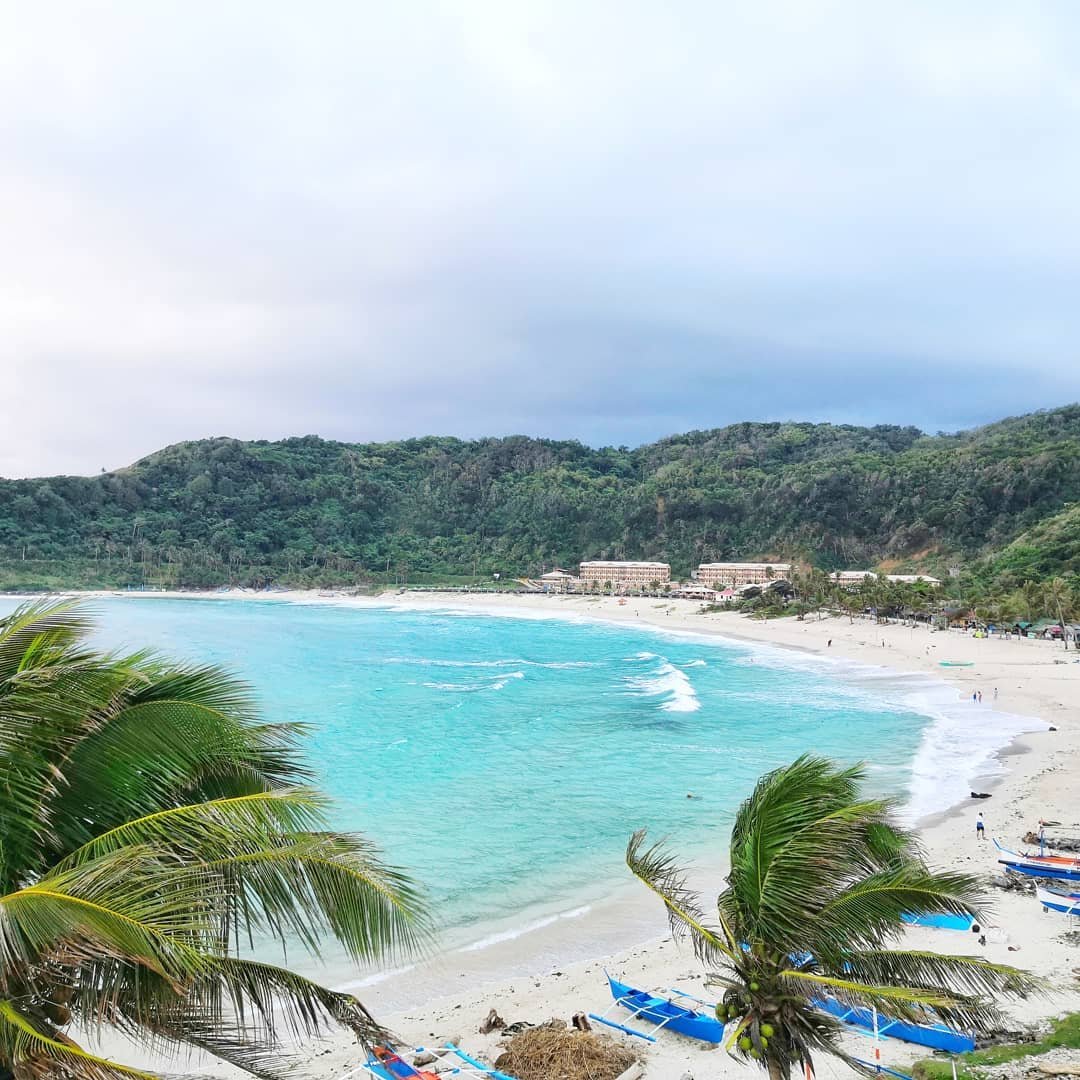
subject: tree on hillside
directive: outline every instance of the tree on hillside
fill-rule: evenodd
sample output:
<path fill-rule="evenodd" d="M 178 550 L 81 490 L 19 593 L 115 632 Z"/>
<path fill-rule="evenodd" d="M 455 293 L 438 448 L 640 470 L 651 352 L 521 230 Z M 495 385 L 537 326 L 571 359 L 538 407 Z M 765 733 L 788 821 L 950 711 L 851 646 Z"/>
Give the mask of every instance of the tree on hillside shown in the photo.
<path fill-rule="evenodd" d="M 926 866 L 914 837 L 895 823 L 893 801 L 860 795 L 863 767 L 841 767 L 819 757 L 805 756 L 762 777 L 737 813 L 730 842 L 730 871 L 718 900 L 715 923 L 706 917 L 675 858 L 660 844 L 647 846 L 644 830 L 633 834 L 627 849 L 627 866 L 665 903 L 675 935 L 690 937 L 697 955 L 709 968 L 711 985 L 723 990 L 717 1016 L 729 1022 L 728 1049 L 762 1064 L 774 1080 L 789 1077 L 795 1064 L 811 1066 L 818 1050 L 851 1061 L 839 1042 L 844 1025 L 815 1008 L 814 1001 L 828 996 L 910 1022 L 926 1022 L 926 1009 L 961 1029 L 987 1031 L 999 1026 L 1002 1019 L 992 997 L 1022 995 L 1036 988 L 1036 980 L 1021 971 L 977 958 L 893 948 L 903 932 L 905 912 L 975 914 L 981 893 L 976 877 L 956 872 L 935 872 Z"/>
<path fill-rule="evenodd" d="M 314 1034 L 329 1024 L 342 1024 L 366 1039 L 378 1035 L 377 1024 L 359 1001 L 280 967 L 239 956 L 240 943 L 268 938 L 317 952 L 323 940 L 335 940 L 358 961 L 383 958 L 412 949 L 425 934 L 424 912 L 415 888 L 363 838 L 326 829 L 326 799 L 310 787 L 296 750 L 300 727 L 261 721 L 244 686 L 218 668 L 171 663 L 147 654 L 105 656 L 86 645 L 90 622 L 79 608 L 56 603 L 24 607 L 0 623 L 0 1007 L 0 1078 L 60 1077 L 93 1080 L 152 1075 L 99 1057 L 72 1038 L 71 1030 L 91 1035 L 107 1026 L 154 1050 L 203 1049 L 259 1077 L 286 1076 L 295 1064 L 279 1053 L 281 1033 Z"/>
<path fill-rule="evenodd" d="M 1068 648 L 1067 620 L 1073 616 L 1075 598 L 1067 582 L 1059 576 L 1052 579 L 1046 583 L 1044 591 L 1044 604 L 1051 615 L 1057 619 L 1063 630 L 1063 647 Z"/>

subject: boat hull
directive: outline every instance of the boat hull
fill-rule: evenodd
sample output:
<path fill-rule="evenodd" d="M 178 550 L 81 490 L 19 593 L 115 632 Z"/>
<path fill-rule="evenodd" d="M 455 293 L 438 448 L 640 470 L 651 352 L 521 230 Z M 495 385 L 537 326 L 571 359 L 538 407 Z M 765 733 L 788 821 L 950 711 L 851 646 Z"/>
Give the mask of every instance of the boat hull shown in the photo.
<path fill-rule="evenodd" d="M 1033 855 L 1017 852 L 1005 847 L 995 839 L 994 844 L 1003 857 L 998 859 L 999 863 L 1016 872 L 1029 876 L 1071 881 L 1080 881 L 1080 859 L 1071 856 L 1049 855 Z"/>
<path fill-rule="evenodd" d="M 914 1025 L 891 1019 L 878 1015 L 878 1035 L 952 1053 L 966 1053 L 974 1049 L 975 1041 L 973 1037 L 942 1025 Z M 874 1025 L 873 1013 L 868 1009 L 852 1008 L 832 998 L 814 1000 L 815 1007 L 835 1017 L 843 1022 L 873 1033 Z"/>
<path fill-rule="evenodd" d="M 904 913 L 901 917 L 905 923 L 915 926 L 962 931 L 969 931 L 974 922 L 974 918 L 968 915 L 934 914 Z"/>
<path fill-rule="evenodd" d="M 1015 872 L 1034 877 L 1051 878 L 1064 881 L 1080 881 L 1080 866 L 1072 866 L 1054 863 L 1047 863 L 1039 862 L 1033 859 L 1011 858 L 997 860 L 1000 864 Z"/>
<path fill-rule="evenodd" d="M 716 1018 L 689 1009 L 622 983 L 609 976 L 608 980 L 613 998 L 636 1016 L 663 1025 L 662 1030 L 675 1032 L 709 1043 L 717 1044 L 723 1041 L 724 1027 Z"/>
<path fill-rule="evenodd" d="M 1036 890 L 1036 897 L 1045 909 L 1051 910 L 1061 913 L 1080 917 L 1080 893 L 1069 893 L 1038 886 Z"/>

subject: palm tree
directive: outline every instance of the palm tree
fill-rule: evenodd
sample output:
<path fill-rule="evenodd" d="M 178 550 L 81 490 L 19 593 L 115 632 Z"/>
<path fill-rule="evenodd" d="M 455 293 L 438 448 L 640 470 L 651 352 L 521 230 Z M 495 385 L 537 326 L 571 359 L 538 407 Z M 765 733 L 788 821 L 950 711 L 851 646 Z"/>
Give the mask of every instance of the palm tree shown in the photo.
<path fill-rule="evenodd" d="M 930 1008 L 944 1021 L 965 1029 L 988 1030 L 1002 1019 L 989 995 L 1020 995 L 1034 988 L 1036 980 L 1017 970 L 975 958 L 889 948 L 901 935 L 903 912 L 975 914 L 980 892 L 975 878 L 957 872 L 932 872 L 923 861 L 913 836 L 895 825 L 891 800 L 861 797 L 862 766 L 840 767 L 822 757 L 805 756 L 762 777 L 736 814 L 730 845 L 731 868 L 718 901 L 715 925 L 706 919 L 678 864 L 661 843 L 647 846 L 644 830 L 633 834 L 625 856 L 632 872 L 664 901 L 676 936 L 689 934 L 697 954 L 710 968 L 710 984 L 724 990 L 716 1014 L 732 1024 L 727 1048 L 766 1066 L 773 1080 L 789 1077 L 796 1062 L 813 1068 L 813 1053 L 822 1051 L 852 1062 L 838 1043 L 843 1025 L 814 1007 L 814 1001 L 830 995 L 849 1005 L 876 1009 L 892 1017 L 919 1022 Z"/>
<path fill-rule="evenodd" d="M 1074 601 L 1072 591 L 1063 577 L 1057 576 L 1046 583 L 1044 590 L 1044 602 L 1050 613 L 1056 616 L 1062 629 L 1064 648 L 1068 649 L 1068 637 L 1066 620 L 1072 616 L 1073 606 Z"/>
<path fill-rule="evenodd" d="M 282 1076 L 294 1065 L 279 1054 L 280 1033 L 314 1034 L 331 1023 L 343 1024 L 365 1039 L 378 1036 L 378 1026 L 359 1001 L 280 967 L 241 956 L 241 944 L 268 938 L 316 950 L 333 938 L 358 960 L 378 959 L 414 948 L 427 932 L 418 892 L 401 872 L 385 864 L 368 840 L 326 830 L 327 800 L 309 787 L 297 753 L 298 725 L 261 722 L 243 685 L 216 667 L 172 664 L 148 654 L 105 656 L 85 644 L 90 625 L 85 612 L 66 603 L 23 607 L 0 624 L 0 1077 L 105 1080 L 153 1075 L 101 1058 L 74 1040 L 71 1031 L 92 1036 L 108 1025 L 154 1051 L 198 1047 L 261 1077 Z"/>

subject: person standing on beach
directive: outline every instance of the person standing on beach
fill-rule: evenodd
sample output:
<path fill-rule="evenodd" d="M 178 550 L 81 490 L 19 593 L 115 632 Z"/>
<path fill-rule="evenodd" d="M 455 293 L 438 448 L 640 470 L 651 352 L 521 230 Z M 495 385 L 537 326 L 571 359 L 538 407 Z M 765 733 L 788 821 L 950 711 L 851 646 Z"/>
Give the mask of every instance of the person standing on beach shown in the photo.
<path fill-rule="evenodd" d="M 985 826 L 983 814 L 980 812 L 977 819 L 976 826 L 977 838 L 981 841 L 985 841 Z"/>
<path fill-rule="evenodd" d="M 977 693 L 973 691 L 972 695 L 972 699 L 973 703 L 977 703 Z"/>
<path fill-rule="evenodd" d="M 998 689 L 996 686 L 993 691 L 993 697 L 995 701 L 997 700 L 998 696 Z"/>
<path fill-rule="evenodd" d="M 978 703 L 982 704 L 982 697 L 983 699 L 982 690 L 978 691 Z"/>

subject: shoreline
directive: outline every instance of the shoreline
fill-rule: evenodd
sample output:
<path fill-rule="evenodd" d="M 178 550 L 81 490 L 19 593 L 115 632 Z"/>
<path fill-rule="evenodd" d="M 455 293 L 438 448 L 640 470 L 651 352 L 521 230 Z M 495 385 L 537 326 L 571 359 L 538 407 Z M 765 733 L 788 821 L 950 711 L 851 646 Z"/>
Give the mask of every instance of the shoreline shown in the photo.
<path fill-rule="evenodd" d="M 974 815 L 983 810 L 989 828 L 1011 846 L 1041 817 L 1080 821 L 1080 786 L 1069 783 L 1080 762 L 1080 740 L 1068 717 L 1080 704 L 1080 655 L 1042 641 L 975 639 L 962 634 L 837 617 L 752 621 L 731 611 L 702 615 L 700 602 L 640 598 L 620 607 L 614 598 L 489 594 L 383 593 L 375 597 L 326 596 L 315 592 L 117 593 L 100 592 L 65 595 L 131 599 L 238 600 L 445 611 L 513 617 L 584 620 L 773 649 L 812 662 L 844 661 L 951 688 L 960 707 L 972 710 L 971 745 L 977 746 L 989 717 L 1004 715 L 1030 722 L 1031 730 L 1016 730 L 984 759 L 985 773 L 970 776 L 973 790 L 988 791 L 990 800 L 957 799 L 951 806 L 919 817 L 916 824 L 932 862 L 985 872 L 996 869 L 993 845 L 974 840 Z M 538 972 L 485 980 L 474 961 L 495 958 L 485 949 L 443 953 L 433 963 L 445 969 L 444 985 L 470 986 L 472 990 L 425 998 L 423 1005 L 388 1015 L 379 1005 L 396 973 L 357 988 L 366 1003 L 409 1043 L 430 1044 L 436 1037 L 461 1038 L 470 1051 L 492 1053 L 498 1037 L 475 1034 L 490 1006 L 508 1022 L 522 1019 L 538 1022 L 582 1010 L 602 1012 L 609 1003 L 601 969 L 607 964 L 638 985 L 701 986 L 701 969 L 689 949 L 663 935 L 663 913 L 658 909 L 648 919 L 659 932 L 629 948 L 559 965 L 557 950 L 547 967 L 541 963 L 546 930 L 585 930 L 584 920 L 556 915 L 547 924 L 492 944 L 490 952 L 513 951 L 515 942 L 529 935 Z M 1052 1004 L 1025 1003 L 1017 1018 L 1031 1020 L 1080 1003 L 1070 969 L 1080 964 L 1080 946 L 1064 946 L 1055 939 L 1062 930 L 1029 896 L 996 894 L 985 950 L 964 935 L 918 929 L 908 932 L 913 943 L 942 950 L 979 953 L 989 959 L 1019 963 L 1071 989 Z M 646 1077 L 661 1080 L 701 1065 L 700 1049 L 672 1036 L 649 1048 Z M 334 1041 L 313 1064 L 312 1076 L 337 1077 L 357 1060 L 348 1039 Z M 884 1043 L 883 1062 L 902 1067 L 923 1055 L 902 1043 Z M 709 1059 L 709 1075 L 733 1074 L 740 1066 L 720 1053 Z M 615 896 L 596 905 L 600 916 L 615 916 L 619 903 Z M 632 899 L 630 888 L 619 897 L 644 915 L 650 898 Z M 619 940 L 618 917 L 609 920 L 602 941 Z M 961 697 L 983 688 L 984 702 L 963 705 Z M 973 663 L 970 667 L 940 667 L 941 658 Z M 995 686 L 1008 714 L 994 713 Z M 866 1054 L 866 1044 L 856 1040 L 851 1049 Z M 1009 950 L 1011 942 L 1023 951 L 1015 958 Z M 939 722 L 929 708 L 931 720 L 927 733 Z"/>

